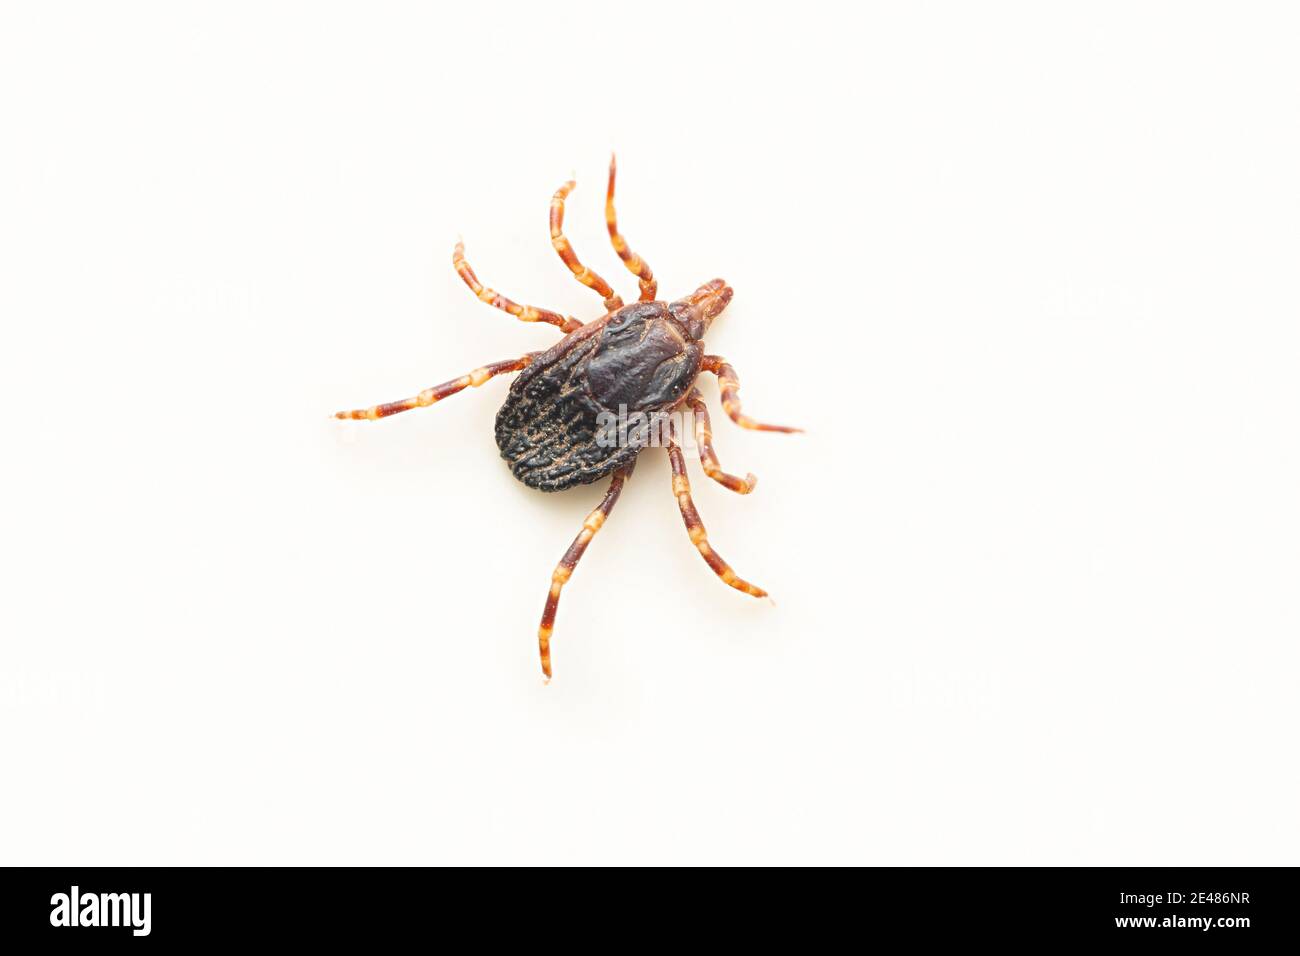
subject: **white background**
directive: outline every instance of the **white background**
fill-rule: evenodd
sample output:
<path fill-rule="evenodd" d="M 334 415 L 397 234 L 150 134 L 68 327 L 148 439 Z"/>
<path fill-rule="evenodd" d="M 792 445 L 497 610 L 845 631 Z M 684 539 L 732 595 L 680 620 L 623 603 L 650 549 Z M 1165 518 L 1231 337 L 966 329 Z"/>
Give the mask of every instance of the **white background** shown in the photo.
<path fill-rule="evenodd" d="M 1255 864 L 1296 863 L 1300 354 L 1300 67 L 1288 8 L 1237 4 L 701 4 L 6 5 L 0 20 L 0 381 L 4 405 L 0 671 L 0 862 L 33 864 L 577 862 Z M 491 427 L 506 381 L 382 423 L 338 423 L 330 412 L 395 399 L 558 338 L 476 303 L 448 262 L 458 234 L 482 280 L 516 298 L 591 319 L 602 310 L 550 251 L 545 222 L 551 191 L 576 172 L 567 224 L 578 253 L 631 299 L 636 289 L 602 232 L 603 178 L 610 149 L 619 151 L 622 227 L 674 297 L 720 275 L 737 291 L 707 342 L 739 369 L 747 412 L 809 429 L 802 437 L 742 432 L 714 411 L 722 465 L 761 476 L 756 493 L 739 498 L 692 470 L 697 503 L 718 550 L 777 601 L 751 600 L 717 582 L 686 539 L 661 452 L 649 453 L 564 593 L 555 640 L 556 680 L 542 685 L 534 636 L 551 571 L 604 485 L 544 496 L 515 483 L 497 455 Z"/>

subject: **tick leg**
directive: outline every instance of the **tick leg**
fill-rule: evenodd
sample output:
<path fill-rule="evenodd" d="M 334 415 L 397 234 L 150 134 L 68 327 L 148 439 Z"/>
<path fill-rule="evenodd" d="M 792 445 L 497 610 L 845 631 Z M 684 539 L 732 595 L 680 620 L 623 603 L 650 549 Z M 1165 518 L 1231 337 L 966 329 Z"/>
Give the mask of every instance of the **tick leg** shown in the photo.
<path fill-rule="evenodd" d="M 334 418 L 341 419 L 374 420 L 410 410 L 431 405 L 470 386 L 479 386 L 495 376 L 525 369 L 540 352 L 531 352 L 519 358 L 486 365 L 456 379 L 423 390 L 415 397 L 357 410 L 336 412 Z"/>
<path fill-rule="evenodd" d="M 706 531 L 691 498 L 689 481 L 686 474 L 684 458 L 675 434 L 667 436 L 666 443 L 671 465 L 673 491 L 691 540 L 714 572 L 728 585 L 756 597 L 765 597 L 768 593 L 740 578 L 733 570 L 709 544 Z M 675 431 L 670 424 L 669 431 Z"/>
<path fill-rule="evenodd" d="M 453 252 L 452 262 L 457 272 L 476 297 L 487 304 L 506 312 L 525 322 L 535 322 L 539 321 L 552 324 L 567 334 L 582 326 L 581 322 L 571 317 L 567 318 L 552 311 L 531 306 L 522 306 L 497 292 L 482 285 L 465 259 L 463 242 L 458 241 Z"/>
<path fill-rule="evenodd" d="M 569 181 L 559 188 L 554 195 L 550 208 L 550 232 L 554 249 L 580 283 L 595 290 L 603 298 L 606 310 L 612 312 L 623 306 L 623 300 L 618 296 L 604 279 L 584 266 L 577 258 L 562 230 L 566 198 L 576 185 L 574 181 Z"/>
<path fill-rule="evenodd" d="M 711 425 L 708 411 L 702 396 L 698 390 L 693 388 L 689 394 L 687 399 L 693 413 L 695 425 L 695 436 L 703 469 L 709 477 L 731 490 L 741 494 L 748 494 L 754 489 L 757 479 L 751 472 L 743 479 L 722 471 L 712 445 Z"/>
<path fill-rule="evenodd" d="M 550 652 L 550 644 L 559 598 L 564 585 L 569 579 L 591 540 L 600 529 L 616 503 L 626 480 L 631 474 L 635 466 L 634 462 L 615 472 L 610 486 L 600 505 L 588 515 L 579 534 L 564 554 L 552 575 L 552 582 L 539 627 L 538 635 L 541 665 L 544 675 L 549 679 L 552 675 Z"/>
<path fill-rule="evenodd" d="M 701 365 L 701 370 L 715 374 L 719 381 L 723 409 L 735 424 L 747 429 L 787 433 L 802 432 L 800 428 L 760 423 L 742 414 L 738 392 L 739 382 L 734 369 L 720 356 L 705 355 Z"/>
<path fill-rule="evenodd" d="M 616 252 L 630 271 L 638 277 L 640 289 L 640 301 L 654 301 L 657 293 L 657 282 L 648 264 L 639 256 L 631 251 L 622 235 L 618 231 L 614 198 L 615 194 L 616 158 L 611 154 L 607 192 L 606 213 L 607 226 L 612 244 Z"/>

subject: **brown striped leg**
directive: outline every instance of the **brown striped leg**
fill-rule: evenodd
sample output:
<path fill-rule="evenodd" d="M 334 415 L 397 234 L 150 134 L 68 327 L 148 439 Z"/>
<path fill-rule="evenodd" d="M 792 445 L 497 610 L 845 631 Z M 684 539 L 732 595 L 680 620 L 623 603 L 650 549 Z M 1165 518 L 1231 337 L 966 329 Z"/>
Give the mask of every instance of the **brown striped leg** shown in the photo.
<path fill-rule="evenodd" d="M 579 534 L 562 557 L 552 576 L 552 581 L 539 628 L 538 635 L 541 664 L 544 675 L 549 679 L 552 675 L 550 652 L 550 644 L 559 598 L 564 585 L 569 579 L 591 540 L 600 529 L 616 503 L 626 480 L 631 474 L 635 466 L 635 460 L 630 464 L 615 472 L 610 486 L 600 505 L 588 515 Z"/>
<path fill-rule="evenodd" d="M 571 317 L 567 318 L 552 311 L 531 306 L 522 306 L 497 292 L 482 285 L 465 259 L 463 242 L 458 241 L 454 249 L 452 260 L 456 271 L 474 294 L 482 301 L 496 308 L 506 312 L 525 322 L 535 322 L 539 321 L 552 324 L 566 333 L 572 332 L 584 324 Z"/>
<path fill-rule="evenodd" d="M 673 491 L 691 540 L 714 572 L 728 585 L 756 597 L 766 597 L 767 592 L 738 577 L 732 569 L 711 546 L 707 539 L 707 534 L 691 498 L 689 481 L 686 474 L 684 459 L 680 445 L 676 440 L 675 429 L 670 423 L 666 441 L 672 472 Z"/>
<path fill-rule="evenodd" d="M 550 230 L 553 246 L 561 258 L 580 283 L 595 290 L 603 298 L 606 310 L 611 313 L 624 305 L 623 300 L 618 296 L 604 279 L 584 266 L 577 258 L 562 230 L 566 198 L 575 186 L 575 181 L 569 181 L 559 188 L 554 195 L 550 208 Z"/>
<path fill-rule="evenodd" d="M 695 422 L 695 436 L 703 469 L 709 477 L 731 490 L 741 494 L 748 494 L 754 489 L 757 479 L 752 473 L 747 474 L 746 478 L 742 479 L 722 471 L 712 445 L 712 435 L 709 414 L 703 398 L 698 389 L 692 389 L 688 396 L 687 400 L 692 410 Z"/>
<path fill-rule="evenodd" d="M 802 432 L 799 428 L 760 423 L 742 414 L 738 392 L 739 384 L 735 371 L 721 356 L 705 355 L 700 370 L 715 374 L 719 381 L 723 409 L 736 424 L 746 429 L 787 433 Z"/>
<path fill-rule="evenodd" d="M 657 282 L 648 264 L 639 256 L 630 250 L 624 238 L 618 231 L 614 198 L 615 194 L 616 162 L 615 156 L 611 155 L 607 192 L 606 213 L 607 226 L 611 241 L 616 252 L 630 271 L 638 277 L 640 289 L 640 301 L 654 301 L 657 294 Z"/>
<path fill-rule="evenodd" d="M 334 418 L 341 419 L 372 420 L 382 418 L 412 409 L 431 405 L 470 386 L 476 387 L 498 375 L 521 370 L 529 365 L 540 352 L 531 352 L 519 358 L 495 363 L 476 369 L 468 374 L 422 391 L 415 397 L 357 410 L 336 412 Z"/>

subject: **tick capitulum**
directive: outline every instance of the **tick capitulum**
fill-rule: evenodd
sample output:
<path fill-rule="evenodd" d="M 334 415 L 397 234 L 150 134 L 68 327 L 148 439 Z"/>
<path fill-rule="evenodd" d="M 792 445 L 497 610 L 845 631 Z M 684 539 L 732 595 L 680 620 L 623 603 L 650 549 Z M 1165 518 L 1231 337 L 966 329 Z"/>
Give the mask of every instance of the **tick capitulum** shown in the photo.
<path fill-rule="evenodd" d="M 496 441 L 514 476 L 531 488 L 555 492 L 613 475 L 607 493 L 555 568 L 538 632 L 542 671 L 551 677 L 550 643 L 560 594 L 590 542 L 610 514 L 645 445 L 640 441 L 611 442 L 600 422 L 609 415 L 635 413 L 651 416 L 689 408 L 694 416 L 696 441 L 705 474 L 740 495 L 754 490 L 755 476 L 740 478 L 722 471 L 712 447 L 708 410 L 695 384 L 701 372 L 718 377 L 723 410 L 737 425 L 752 430 L 793 432 L 799 429 L 756 422 L 741 412 L 736 372 L 723 358 L 705 353 L 702 338 L 734 295 L 722 279 L 710 280 L 688 296 L 670 302 L 657 300 L 657 282 L 647 262 L 631 250 L 618 230 L 614 202 L 616 163 L 611 157 L 605 216 L 613 248 L 640 283 L 640 300 L 627 306 L 606 281 L 581 263 L 563 233 L 564 203 L 575 184 L 569 181 L 554 194 L 549 212 L 552 246 L 579 282 L 601 295 L 606 313 L 587 324 L 547 309 L 521 305 L 482 285 L 465 259 L 463 244 L 457 243 L 451 260 L 458 273 L 478 299 L 523 321 L 550 323 L 566 334 L 552 349 L 486 365 L 407 399 L 335 414 L 338 419 L 378 419 L 428 405 L 502 374 L 519 372 L 496 419 Z M 670 459 L 673 492 L 691 541 L 722 582 L 757 598 L 767 593 L 739 577 L 712 547 L 693 502 L 674 417 L 662 417 L 662 438 Z"/>

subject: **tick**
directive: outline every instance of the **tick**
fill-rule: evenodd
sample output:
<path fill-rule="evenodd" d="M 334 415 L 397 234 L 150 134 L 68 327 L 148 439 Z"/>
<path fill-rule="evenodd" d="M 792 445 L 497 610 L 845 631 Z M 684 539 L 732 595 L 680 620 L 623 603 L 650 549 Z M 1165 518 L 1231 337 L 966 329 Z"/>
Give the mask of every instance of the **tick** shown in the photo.
<path fill-rule="evenodd" d="M 606 222 L 614 250 L 640 283 L 639 301 L 627 306 L 606 281 L 581 263 L 562 230 L 566 200 L 576 183 L 569 181 L 556 191 L 550 205 L 550 231 L 553 248 L 578 281 L 602 297 L 605 314 L 585 324 L 550 310 L 519 304 L 482 284 L 464 257 L 463 243 L 458 242 L 451 257 L 455 270 L 478 299 L 525 322 L 545 322 L 565 334 L 552 348 L 483 366 L 456 379 L 426 389 L 414 397 L 336 414 L 339 419 L 375 420 L 432 404 L 503 374 L 519 372 L 495 421 L 496 442 L 513 475 L 529 487 L 553 493 L 613 475 L 607 491 L 555 568 L 538 631 L 541 666 L 547 678 L 552 675 L 550 646 L 560 594 L 583 554 L 612 511 L 641 451 L 660 443 L 666 448 L 672 472 L 672 489 L 692 544 L 722 582 L 753 597 L 765 597 L 767 592 L 739 577 L 711 545 L 692 498 L 681 443 L 681 412 L 689 410 L 694 418 L 694 433 L 704 473 L 735 493 L 750 494 L 757 480 L 751 473 L 743 479 L 722 471 L 713 448 L 708 410 L 695 382 L 703 372 L 718 378 L 723 410 L 740 427 L 758 431 L 795 432 L 799 429 L 756 422 L 742 413 L 735 370 L 721 357 L 704 353 L 703 336 L 731 299 L 734 291 L 721 279 L 709 280 L 688 296 L 670 302 L 657 299 L 657 281 L 645 260 L 631 250 L 618 229 L 614 203 L 616 164 L 611 156 L 606 203 Z"/>

